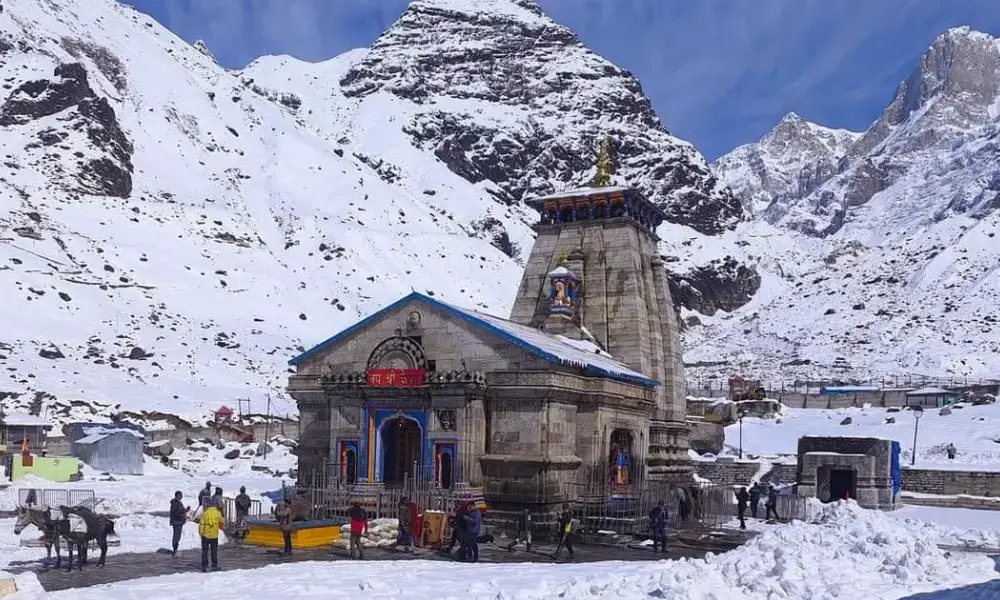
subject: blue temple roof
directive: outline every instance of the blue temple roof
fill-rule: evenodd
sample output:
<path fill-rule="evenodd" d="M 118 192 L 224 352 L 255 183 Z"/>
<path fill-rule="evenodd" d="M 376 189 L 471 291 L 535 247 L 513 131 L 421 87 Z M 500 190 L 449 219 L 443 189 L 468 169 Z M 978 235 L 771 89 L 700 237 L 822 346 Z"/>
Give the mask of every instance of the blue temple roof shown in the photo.
<path fill-rule="evenodd" d="M 362 329 L 374 320 L 415 300 L 441 310 L 474 326 L 482 328 L 512 344 L 546 360 L 557 364 L 578 367 L 588 374 L 651 387 L 659 386 L 660 382 L 634 371 L 605 353 L 599 353 L 586 348 L 587 344 L 550 334 L 544 331 L 501 318 L 443 302 L 417 292 L 413 292 L 290 360 L 289 365 L 295 365 L 335 344 L 339 341 Z"/>

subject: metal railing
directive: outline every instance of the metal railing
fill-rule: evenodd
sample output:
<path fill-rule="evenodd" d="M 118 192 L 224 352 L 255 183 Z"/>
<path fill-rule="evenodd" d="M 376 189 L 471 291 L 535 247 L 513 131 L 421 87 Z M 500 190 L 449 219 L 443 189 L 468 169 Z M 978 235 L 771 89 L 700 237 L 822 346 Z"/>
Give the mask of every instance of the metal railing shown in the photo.
<path fill-rule="evenodd" d="M 55 508 L 62 506 L 70 507 L 84 505 L 94 509 L 96 503 L 95 492 L 91 490 L 69 489 L 55 489 L 23 488 L 18 490 L 18 501 L 20 506 L 48 507 Z"/>

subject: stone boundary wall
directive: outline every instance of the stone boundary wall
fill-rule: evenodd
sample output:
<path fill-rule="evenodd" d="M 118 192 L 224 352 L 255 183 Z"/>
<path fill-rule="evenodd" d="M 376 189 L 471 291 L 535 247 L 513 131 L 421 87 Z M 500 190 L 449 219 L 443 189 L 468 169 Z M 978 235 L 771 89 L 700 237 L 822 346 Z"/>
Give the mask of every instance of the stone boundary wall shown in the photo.
<path fill-rule="evenodd" d="M 943 470 L 911 468 L 903 467 L 902 472 L 902 491 L 924 494 L 951 496 L 962 495 L 984 497 L 1000 497 L 1000 472 L 961 470 Z M 702 461 L 695 461 L 695 469 L 698 475 L 720 485 L 747 485 L 750 480 L 760 469 L 760 462 L 744 461 L 729 463 Z M 774 465 L 772 472 L 776 470 L 780 482 L 787 483 L 794 482 L 797 474 L 797 466 L 793 464 Z"/>
<path fill-rule="evenodd" d="M 905 405 L 907 389 L 914 389 L 925 386 L 914 382 L 905 389 L 888 387 L 877 391 L 838 395 L 824 395 L 819 393 L 818 388 L 811 388 L 807 391 L 805 387 L 793 388 L 787 391 L 779 388 L 774 389 L 765 387 L 769 399 L 777 400 L 790 407 L 797 408 L 832 409 L 855 407 L 860 407 L 867 403 L 873 406 L 890 407 L 901 407 Z M 977 395 L 988 393 L 1000 396 L 1000 384 L 988 382 L 967 382 L 953 381 L 950 385 L 934 384 L 934 387 L 953 387 L 960 388 L 965 387 Z M 687 395 L 698 398 L 727 398 L 729 391 L 724 387 L 707 388 L 696 386 L 688 386 Z"/>

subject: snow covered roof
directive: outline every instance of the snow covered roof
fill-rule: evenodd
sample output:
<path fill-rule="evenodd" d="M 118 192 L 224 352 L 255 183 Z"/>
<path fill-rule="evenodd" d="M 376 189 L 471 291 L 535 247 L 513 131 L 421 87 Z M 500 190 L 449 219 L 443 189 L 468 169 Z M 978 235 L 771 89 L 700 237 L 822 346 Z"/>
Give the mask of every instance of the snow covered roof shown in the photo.
<path fill-rule="evenodd" d="M 907 396 L 926 396 L 949 395 L 955 395 L 956 393 L 941 388 L 931 387 L 926 387 L 915 390 L 906 393 Z"/>
<path fill-rule="evenodd" d="M 44 419 L 40 417 L 28 414 L 15 412 L 4 414 L 3 419 L 4 424 L 9 426 L 32 427 L 51 427 L 51 424 Z"/>
<path fill-rule="evenodd" d="M 537 356 L 554 363 L 579 367 L 586 373 L 651 387 L 660 386 L 659 382 L 634 371 L 595 347 L 585 346 L 578 341 L 550 334 L 538 329 L 523 325 L 501 318 L 443 302 L 417 292 L 413 292 L 290 360 L 289 365 L 296 365 L 349 335 L 363 328 L 370 322 L 404 305 L 412 300 L 416 300 L 455 316 L 475 326 L 481 327 L 515 345 Z"/>
<path fill-rule="evenodd" d="M 112 424 L 79 424 L 78 435 L 82 436 L 74 443 L 93 443 L 100 440 L 89 440 L 93 437 L 98 436 L 106 437 L 116 433 L 123 433 L 131 435 L 144 440 L 146 435 L 137 428 L 128 427 Z M 84 442 L 85 438 L 90 441 Z"/>
<path fill-rule="evenodd" d="M 599 194 L 624 193 L 630 189 L 622 186 L 597 187 L 589 186 L 555 193 L 539 197 L 529 199 L 528 201 L 546 201 L 570 198 L 580 196 L 589 196 Z"/>
<path fill-rule="evenodd" d="M 100 441 L 108 437 L 108 434 L 96 434 L 88 435 L 75 441 L 76 444 L 92 444 Z"/>

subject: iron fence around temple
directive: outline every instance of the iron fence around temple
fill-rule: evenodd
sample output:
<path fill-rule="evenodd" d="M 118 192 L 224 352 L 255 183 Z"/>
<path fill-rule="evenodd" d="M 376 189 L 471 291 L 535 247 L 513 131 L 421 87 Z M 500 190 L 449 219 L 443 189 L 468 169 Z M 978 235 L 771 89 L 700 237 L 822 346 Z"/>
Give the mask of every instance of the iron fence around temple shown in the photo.
<path fill-rule="evenodd" d="M 346 519 L 354 501 L 359 503 L 372 519 L 398 519 L 402 500 L 414 503 L 423 511 L 431 510 L 451 514 L 462 501 L 469 501 L 485 508 L 484 522 L 493 535 L 516 532 L 519 513 L 510 507 L 521 506 L 528 509 L 532 517 L 533 530 L 536 534 L 555 533 L 559 513 L 563 510 L 563 502 L 554 498 L 549 502 L 539 502 L 540 496 L 532 496 L 531 504 L 523 503 L 524 498 L 491 496 L 491 505 L 487 505 L 482 489 L 463 486 L 446 489 L 413 480 L 408 485 L 388 488 L 378 484 L 339 485 L 325 488 L 285 487 L 280 496 L 294 499 L 295 518 L 305 520 Z M 735 495 L 733 487 L 696 485 L 681 487 L 659 482 L 646 482 L 635 486 L 603 486 L 567 484 L 559 498 L 575 498 L 567 505 L 577 523 L 579 535 L 602 537 L 617 535 L 631 538 L 647 536 L 651 533 L 649 515 L 662 501 L 668 512 L 668 528 L 673 529 L 696 523 L 718 526 L 736 519 Z M 794 497 L 779 497 L 779 514 L 783 518 L 800 518 Z"/>

